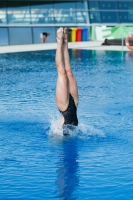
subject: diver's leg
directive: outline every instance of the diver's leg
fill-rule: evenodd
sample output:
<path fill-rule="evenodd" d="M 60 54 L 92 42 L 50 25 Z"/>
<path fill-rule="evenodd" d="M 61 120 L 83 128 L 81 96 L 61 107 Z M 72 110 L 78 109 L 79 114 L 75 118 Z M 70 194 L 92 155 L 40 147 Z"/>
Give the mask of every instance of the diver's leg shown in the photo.
<path fill-rule="evenodd" d="M 67 75 L 68 79 L 69 93 L 73 96 L 76 106 L 78 105 L 78 89 L 76 80 L 72 72 L 71 66 L 70 63 L 68 48 L 68 32 L 66 28 L 64 28 L 64 41 L 63 46 L 64 58 L 65 68 Z"/>
<path fill-rule="evenodd" d="M 46 43 L 45 42 L 47 38 L 44 34 L 43 38 L 42 43 Z"/>
<path fill-rule="evenodd" d="M 56 90 L 56 101 L 58 109 L 62 111 L 66 110 L 68 106 L 69 100 L 69 93 L 68 84 L 68 80 L 66 72 L 64 63 L 63 46 L 63 28 L 59 28 L 57 31 L 57 42 L 56 59 L 55 57 L 56 61 L 56 65 L 58 73 L 58 76 Z"/>
<path fill-rule="evenodd" d="M 43 43 L 43 34 L 41 32 L 40 36 L 41 40 L 41 43 Z"/>

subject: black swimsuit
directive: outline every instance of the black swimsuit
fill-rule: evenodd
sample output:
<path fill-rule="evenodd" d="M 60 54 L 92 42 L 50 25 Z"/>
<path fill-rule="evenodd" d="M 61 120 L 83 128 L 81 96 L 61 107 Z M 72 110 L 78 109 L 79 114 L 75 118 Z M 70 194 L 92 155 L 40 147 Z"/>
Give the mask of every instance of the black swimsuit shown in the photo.
<path fill-rule="evenodd" d="M 77 126 L 78 125 L 77 112 L 77 108 L 74 101 L 73 97 L 70 95 L 69 96 L 69 103 L 68 107 L 65 111 L 61 111 L 59 110 L 63 116 L 64 118 L 64 124 L 63 125 L 71 124 L 72 125 Z"/>

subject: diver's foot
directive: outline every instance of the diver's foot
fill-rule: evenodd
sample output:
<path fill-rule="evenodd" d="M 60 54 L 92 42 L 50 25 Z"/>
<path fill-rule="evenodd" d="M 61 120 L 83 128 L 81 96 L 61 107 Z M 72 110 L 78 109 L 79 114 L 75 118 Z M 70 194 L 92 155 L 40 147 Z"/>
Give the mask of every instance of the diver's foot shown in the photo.
<path fill-rule="evenodd" d="M 68 32 L 67 28 L 64 28 L 64 42 L 67 43 L 68 41 Z"/>
<path fill-rule="evenodd" d="M 57 37 L 56 37 L 58 45 L 59 44 L 63 44 L 63 36 L 64 38 L 63 32 L 63 28 L 59 28 L 57 31 Z"/>

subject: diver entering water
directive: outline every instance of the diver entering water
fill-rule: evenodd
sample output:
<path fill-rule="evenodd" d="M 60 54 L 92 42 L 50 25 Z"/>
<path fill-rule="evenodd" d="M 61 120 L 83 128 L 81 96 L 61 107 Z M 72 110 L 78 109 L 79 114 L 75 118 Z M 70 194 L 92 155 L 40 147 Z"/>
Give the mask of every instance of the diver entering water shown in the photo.
<path fill-rule="evenodd" d="M 66 28 L 59 28 L 57 31 L 57 39 L 56 60 L 56 65 L 58 73 L 57 83 L 56 88 L 56 103 L 59 110 L 62 115 L 61 120 L 61 124 L 64 128 L 66 125 L 70 125 L 77 126 L 78 124 L 77 112 L 78 100 L 78 92 L 77 83 L 72 71 L 70 64 L 68 49 L 68 32 Z"/>

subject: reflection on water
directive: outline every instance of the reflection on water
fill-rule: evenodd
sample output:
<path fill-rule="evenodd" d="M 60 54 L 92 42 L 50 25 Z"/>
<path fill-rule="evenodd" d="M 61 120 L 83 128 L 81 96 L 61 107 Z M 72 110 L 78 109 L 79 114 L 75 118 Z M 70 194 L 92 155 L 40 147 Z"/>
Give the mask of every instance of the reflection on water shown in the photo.
<path fill-rule="evenodd" d="M 74 196 L 74 192 L 76 189 L 79 183 L 79 178 L 77 174 L 78 168 L 78 161 L 77 142 L 76 138 L 72 138 L 74 139 L 67 140 L 62 143 L 62 151 L 61 151 L 59 156 L 59 160 L 57 164 L 57 179 L 56 183 L 58 187 L 60 195 L 60 199 L 62 200 L 66 200 L 70 199 Z"/>
<path fill-rule="evenodd" d="M 130 51 L 126 52 L 126 57 L 125 55 L 126 59 L 127 64 L 131 62 L 133 62 L 133 51 Z"/>

